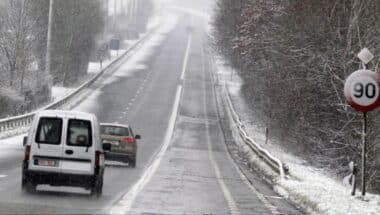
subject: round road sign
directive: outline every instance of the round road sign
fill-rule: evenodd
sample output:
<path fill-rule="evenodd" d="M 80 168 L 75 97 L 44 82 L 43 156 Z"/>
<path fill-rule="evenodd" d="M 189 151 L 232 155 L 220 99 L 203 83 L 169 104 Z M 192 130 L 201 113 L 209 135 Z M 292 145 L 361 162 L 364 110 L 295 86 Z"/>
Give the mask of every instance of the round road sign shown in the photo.
<path fill-rule="evenodd" d="M 367 112 L 372 110 L 380 106 L 380 76 L 376 73 L 369 70 L 358 70 L 351 74 L 346 80 L 344 87 L 344 93 L 348 104 L 356 110 L 362 112 Z"/>

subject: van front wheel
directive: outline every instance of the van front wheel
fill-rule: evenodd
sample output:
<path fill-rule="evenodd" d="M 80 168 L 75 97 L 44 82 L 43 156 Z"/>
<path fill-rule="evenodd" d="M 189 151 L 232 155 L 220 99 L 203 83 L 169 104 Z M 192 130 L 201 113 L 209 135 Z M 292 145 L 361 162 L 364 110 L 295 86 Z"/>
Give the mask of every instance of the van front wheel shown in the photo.
<path fill-rule="evenodd" d="M 98 197 L 100 197 L 102 195 L 103 181 L 102 177 L 98 177 L 100 176 L 96 177 L 95 182 L 93 185 L 93 187 L 91 189 L 91 195 Z"/>
<path fill-rule="evenodd" d="M 22 179 L 22 185 L 21 183 L 22 189 L 22 191 L 26 193 L 32 193 L 36 192 L 36 185 L 29 181 L 25 179 Z"/>

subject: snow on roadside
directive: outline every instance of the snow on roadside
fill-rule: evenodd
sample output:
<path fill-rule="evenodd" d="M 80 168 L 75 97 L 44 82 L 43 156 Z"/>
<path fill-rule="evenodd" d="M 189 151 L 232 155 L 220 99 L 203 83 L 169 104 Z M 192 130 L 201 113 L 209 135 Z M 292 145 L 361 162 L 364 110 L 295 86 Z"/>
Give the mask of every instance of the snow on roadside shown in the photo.
<path fill-rule="evenodd" d="M 143 43 L 138 49 L 134 50 L 127 62 L 123 63 L 118 70 L 114 72 L 111 76 L 102 81 L 102 85 L 110 84 L 118 80 L 122 77 L 126 77 L 131 76 L 136 72 L 147 69 L 146 60 L 150 58 L 155 52 L 155 49 L 163 43 L 168 37 L 170 32 L 174 29 L 178 22 L 179 16 L 172 14 L 167 14 L 164 19 L 160 20 L 162 21 L 161 25 L 157 28 L 150 38 Z M 93 112 L 93 109 L 97 107 L 97 99 L 101 94 L 98 88 L 95 90 L 91 90 L 90 94 L 86 94 L 86 99 L 83 101 L 73 102 L 76 104 L 73 106 L 69 106 L 65 109 L 71 109 L 73 108 L 80 111 Z M 127 114 L 125 112 L 120 114 Z"/>
<path fill-rule="evenodd" d="M 111 50 L 110 53 L 111 58 L 104 60 L 101 65 L 100 62 L 89 62 L 87 73 L 87 74 L 91 74 L 90 75 L 86 81 L 93 77 L 96 74 L 116 60 L 121 56 L 128 50 L 125 49 L 121 49 L 117 51 Z M 75 88 L 71 88 L 60 86 L 53 86 L 51 90 L 52 96 L 53 101 L 56 101 L 62 98 L 70 93 L 75 90 Z M 125 40 L 124 42 L 130 46 L 134 45 L 138 40 Z"/>
<path fill-rule="evenodd" d="M 240 90 L 242 84 L 242 80 L 234 71 L 231 67 L 220 58 L 216 58 L 217 80 L 222 83 L 226 83 L 234 106 L 245 126 L 246 130 L 251 137 L 259 144 L 270 151 L 271 153 L 289 166 L 292 178 L 278 180 L 274 186 L 277 192 L 305 208 L 311 213 L 326 214 L 380 214 L 380 196 L 368 193 L 364 199 L 359 197 L 360 193 L 358 189 L 356 198 L 350 195 L 350 189 L 344 186 L 341 179 L 337 178 L 326 170 L 316 168 L 309 165 L 305 160 L 290 153 L 281 147 L 281 141 L 273 138 L 269 139 L 268 144 L 265 144 L 265 125 L 257 123 L 254 117 L 244 99 Z"/>
<path fill-rule="evenodd" d="M 53 101 L 56 101 L 72 92 L 74 89 L 75 88 L 70 88 L 59 86 L 53 86 L 51 90 L 52 96 Z"/>
<path fill-rule="evenodd" d="M 102 61 L 101 65 L 100 62 L 89 62 L 88 67 L 87 74 L 89 74 L 88 78 L 84 81 L 88 81 L 91 78 L 109 65 L 116 60 L 121 56 L 128 50 L 126 49 L 121 49 L 117 51 L 113 50 L 110 50 L 110 58 Z M 75 88 L 71 88 L 60 86 L 53 86 L 51 90 L 52 96 L 53 101 L 56 101 L 71 93 L 71 92 L 75 90 Z M 132 46 L 138 42 L 138 38 L 134 40 L 125 40 L 122 42 L 128 46 L 126 47 L 130 47 Z M 138 36 L 141 38 L 146 34 L 142 34 Z"/>
<path fill-rule="evenodd" d="M 0 142 L 0 155 L 4 153 L 4 148 L 18 148 L 22 148 L 23 137 L 26 135 L 26 131 L 24 134 L 22 134 L 11 137 L 5 139 L 1 139 Z M 16 144 L 16 147 L 15 146 Z"/>

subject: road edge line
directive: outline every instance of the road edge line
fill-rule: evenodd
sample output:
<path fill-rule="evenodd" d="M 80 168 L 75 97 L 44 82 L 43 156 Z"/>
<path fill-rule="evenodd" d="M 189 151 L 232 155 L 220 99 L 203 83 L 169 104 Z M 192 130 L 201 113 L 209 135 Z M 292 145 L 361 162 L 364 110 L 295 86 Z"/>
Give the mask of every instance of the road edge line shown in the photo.
<path fill-rule="evenodd" d="M 231 193 L 223 179 L 218 164 L 215 159 L 213 153 L 211 143 L 209 127 L 208 122 L 207 108 L 207 104 L 206 81 L 206 74 L 204 58 L 205 58 L 204 48 L 202 46 L 201 53 L 201 59 L 202 71 L 204 76 L 203 81 L 203 97 L 204 101 L 203 103 L 205 114 L 205 118 L 206 134 L 208 153 L 209 159 L 212 165 L 219 185 L 222 191 L 224 198 L 226 201 L 231 214 L 236 215 L 240 214 L 239 210 L 235 201 Z M 215 87 L 211 86 L 213 92 L 214 88 Z"/>
<path fill-rule="evenodd" d="M 169 120 L 169 125 L 166 131 L 162 146 L 160 150 L 157 154 L 156 157 L 150 165 L 145 171 L 140 178 L 131 188 L 127 193 L 123 195 L 121 199 L 115 204 L 112 207 L 110 211 L 111 214 L 124 214 L 130 212 L 133 204 L 137 196 L 149 182 L 157 170 L 166 151 L 171 142 L 172 137 L 173 135 L 179 108 L 182 92 L 183 87 L 180 84 L 177 88 L 177 90 L 173 107 L 172 113 Z"/>
<path fill-rule="evenodd" d="M 180 79 L 183 80 L 184 80 L 186 71 L 187 69 L 188 60 L 190 52 L 192 41 L 192 34 L 190 34 L 188 38 L 187 46 L 186 49 L 184 58 L 183 62 L 182 66 L 183 65 L 182 71 Z"/>
<path fill-rule="evenodd" d="M 217 93 L 217 92 L 215 88 L 216 86 L 214 84 L 212 92 L 214 96 L 215 103 L 219 120 L 218 126 L 219 126 L 222 133 L 223 133 L 222 137 L 224 141 L 223 147 L 228 159 L 238 174 L 240 178 L 249 188 L 272 214 L 281 214 L 276 206 L 266 199 L 265 195 L 258 191 L 241 169 L 232 157 L 231 153 L 226 144 L 226 140 L 224 132 L 225 132 L 222 125 L 221 126 L 220 115 L 219 104 L 225 106 L 224 102 L 220 101 L 218 103 L 218 94 L 220 97 L 224 96 Z M 230 111 L 227 107 L 226 110 L 229 120 L 231 120 L 231 113 Z M 210 75 L 213 82 L 215 83 L 215 80 L 211 71 Z"/>

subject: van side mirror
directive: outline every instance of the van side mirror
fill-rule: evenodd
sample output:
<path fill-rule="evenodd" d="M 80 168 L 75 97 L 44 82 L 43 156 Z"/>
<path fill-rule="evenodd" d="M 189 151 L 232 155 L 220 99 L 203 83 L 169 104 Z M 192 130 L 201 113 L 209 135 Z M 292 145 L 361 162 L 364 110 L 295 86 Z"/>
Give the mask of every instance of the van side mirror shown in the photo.
<path fill-rule="evenodd" d="M 141 136 L 139 135 L 135 135 L 135 139 L 141 139 Z"/>
<path fill-rule="evenodd" d="M 27 135 L 26 137 L 25 135 L 23 138 L 23 146 L 27 145 L 28 139 Z"/>
<path fill-rule="evenodd" d="M 102 146 L 103 150 L 106 151 L 110 151 L 111 149 L 111 144 L 109 143 L 103 143 Z"/>

